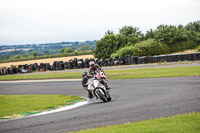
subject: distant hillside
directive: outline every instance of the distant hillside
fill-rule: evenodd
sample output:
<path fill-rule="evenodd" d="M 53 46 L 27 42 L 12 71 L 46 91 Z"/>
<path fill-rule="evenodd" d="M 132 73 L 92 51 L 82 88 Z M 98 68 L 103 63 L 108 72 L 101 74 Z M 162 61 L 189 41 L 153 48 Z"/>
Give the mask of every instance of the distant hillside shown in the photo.
<path fill-rule="evenodd" d="M 0 46 L 0 61 L 5 60 L 12 59 L 16 59 L 22 57 L 27 57 L 34 54 L 35 53 L 37 53 L 37 56 L 42 56 L 46 55 L 59 54 L 59 50 L 63 48 L 70 47 L 75 50 L 79 49 L 84 46 L 89 46 L 90 50 L 92 50 L 95 48 L 96 40 L 92 41 L 78 42 L 66 42 L 54 43 L 36 44 L 17 45 L 4 45 Z"/>
<path fill-rule="evenodd" d="M 18 45 L 4 45 L 0 46 L 0 53 L 3 53 L 13 51 L 22 51 L 39 50 L 52 50 L 59 49 L 67 47 L 73 47 L 71 48 L 76 49 L 84 45 L 88 45 L 93 46 L 95 43 L 96 45 L 96 40 L 92 41 L 78 42 L 68 42 L 52 43 L 38 44 L 34 44 Z"/>

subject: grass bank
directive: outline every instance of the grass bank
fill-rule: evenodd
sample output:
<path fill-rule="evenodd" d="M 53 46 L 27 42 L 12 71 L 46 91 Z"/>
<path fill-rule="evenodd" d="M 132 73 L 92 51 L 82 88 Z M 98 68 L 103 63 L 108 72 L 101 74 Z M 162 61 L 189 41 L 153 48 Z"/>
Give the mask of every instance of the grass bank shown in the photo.
<path fill-rule="evenodd" d="M 78 100 L 79 100 L 83 99 L 77 96 L 56 95 L 0 95 L 0 117 L 1 117 L 18 113 L 24 113 L 32 111 L 41 111 L 45 109 L 55 108 L 57 106 L 62 105 L 66 105 Z"/>
<path fill-rule="evenodd" d="M 142 122 L 129 123 L 118 125 L 102 127 L 93 129 L 85 130 L 83 130 L 75 133 L 199 133 L 200 131 L 200 113 L 191 113 L 193 114 L 179 115 L 175 116 L 166 118 L 162 118 L 150 120 L 140 121 Z"/>
<path fill-rule="evenodd" d="M 147 78 L 151 78 L 170 77 L 191 76 L 200 76 L 200 66 L 194 66 L 192 67 L 181 67 L 163 68 L 158 68 L 140 69 L 133 69 L 115 70 L 109 70 L 105 71 L 106 75 L 108 78 L 109 79 L 130 79 Z M 54 73 L 44 74 L 26 75 L 14 75 L 0 76 L 0 81 L 17 80 L 28 80 L 47 79 L 80 79 L 82 78 L 81 75 L 82 72 L 67 72 L 63 73 Z"/>
<path fill-rule="evenodd" d="M 173 77 L 190 76 L 200 76 L 200 66 L 194 66 L 192 67 L 181 67 L 163 68 L 156 68 L 144 69 L 126 70 L 117 70 L 107 71 L 106 73 L 108 78 L 111 79 L 131 79 L 148 78 L 152 78 L 169 77 Z"/>

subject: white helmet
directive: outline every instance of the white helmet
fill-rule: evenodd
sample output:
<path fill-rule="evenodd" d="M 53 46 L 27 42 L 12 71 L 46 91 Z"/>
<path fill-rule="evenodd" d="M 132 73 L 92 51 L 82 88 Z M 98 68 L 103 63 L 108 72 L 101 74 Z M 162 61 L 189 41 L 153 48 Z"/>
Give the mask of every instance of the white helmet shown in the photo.
<path fill-rule="evenodd" d="M 89 65 L 90 67 L 94 67 L 94 63 L 95 65 L 94 61 L 90 61 Z"/>

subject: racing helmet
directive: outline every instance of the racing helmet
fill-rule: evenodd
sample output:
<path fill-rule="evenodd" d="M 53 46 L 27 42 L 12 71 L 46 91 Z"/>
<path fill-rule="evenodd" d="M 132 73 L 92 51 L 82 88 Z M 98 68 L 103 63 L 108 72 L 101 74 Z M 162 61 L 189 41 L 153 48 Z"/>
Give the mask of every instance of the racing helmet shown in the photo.
<path fill-rule="evenodd" d="M 90 67 L 94 67 L 94 63 L 95 65 L 94 61 L 90 61 L 89 65 Z"/>
<path fill-rule="evenodd" d="M 83 71 L 85 72 L 82 72 L 82 77 L 85 78 L 83 77 L 87 75 L 88 77 L 88 72 L 87 71 Z"/>

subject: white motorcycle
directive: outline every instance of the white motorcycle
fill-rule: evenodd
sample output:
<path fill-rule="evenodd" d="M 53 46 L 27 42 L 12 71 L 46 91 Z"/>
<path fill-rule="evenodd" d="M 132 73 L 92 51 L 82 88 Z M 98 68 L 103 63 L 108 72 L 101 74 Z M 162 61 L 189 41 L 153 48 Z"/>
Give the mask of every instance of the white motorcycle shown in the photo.
<path fill-rule="evenodd" d="M 105 74 L 103 70 L 103 69 L 99 70 L 98 72 L 98 70 L 94 72 L 94 74 L 93 75 L 98 78 L 101 79 L 101 84 L 103 81 L 104 85 L 103 83 L 104 87 L 107 83 L 107 79 Z"/>
<path fill-rule="evenodd" d="M 107 102 L 111 100 L 111 97 L 108 90 L 106 90 L 105 86 L 99 82 L 99 79 L 98 81 L 97 77 L 93 78 L 90 78 L 88 81 L 88 90 L 92 92 L 93 98 L 95 95 L 97 99 L 101 99 L 102 101 Z"/>

